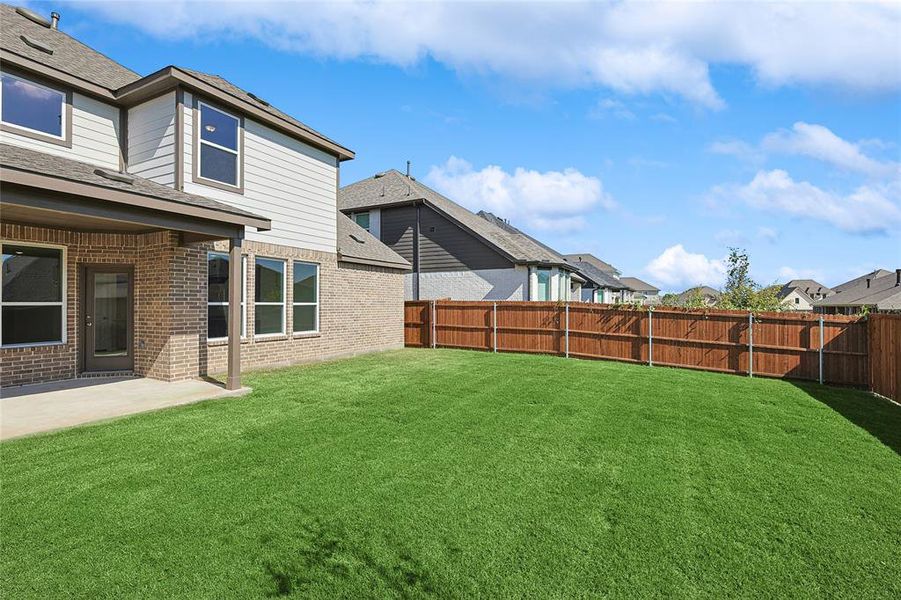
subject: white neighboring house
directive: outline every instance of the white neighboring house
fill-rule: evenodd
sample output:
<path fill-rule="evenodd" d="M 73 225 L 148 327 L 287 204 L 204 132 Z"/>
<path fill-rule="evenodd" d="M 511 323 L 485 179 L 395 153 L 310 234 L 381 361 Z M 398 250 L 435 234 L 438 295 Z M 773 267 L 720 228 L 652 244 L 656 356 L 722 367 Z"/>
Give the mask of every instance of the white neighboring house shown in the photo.
<path fill-rule="evenodd" d="M 793 280 L 784 285 L 777 295 L 786 310 L 801 311 L 812 311 L 815 302 L 822 300 L 833 293 L 831 289 L 820 283 L 810 279 L 800 279 L 798 280 Z"/>

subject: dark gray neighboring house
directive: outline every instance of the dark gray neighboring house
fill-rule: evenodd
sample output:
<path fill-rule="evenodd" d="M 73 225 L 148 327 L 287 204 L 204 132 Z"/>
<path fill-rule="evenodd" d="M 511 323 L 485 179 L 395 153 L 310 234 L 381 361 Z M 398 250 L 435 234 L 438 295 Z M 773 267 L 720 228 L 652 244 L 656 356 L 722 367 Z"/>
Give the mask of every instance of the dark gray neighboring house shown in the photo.
<path fill-rule="evenodd" d="M 476 214 L 412 178 L 393 169 L 340 188 L 338 198 L 339 209 L 413 265 L 413 272 L 406 276 L 406 299 L 508 300 L 569 300 L 576 268 L 560 254 L 489 212 Z"/>
<path fill-rule="evenodd" d="M 866 276 L 852 280 L 853 285 L 842 284 L 840 291 L 814 303 L 813 308 L 814 312 L 825 314 L 845 314 L 850 315 L 860 313 L 865 309 L 879 311 L 901 311 L 901 269 L 897 269 L 894 273 L 882 270 L 874 271 L 875 277 Z"/>

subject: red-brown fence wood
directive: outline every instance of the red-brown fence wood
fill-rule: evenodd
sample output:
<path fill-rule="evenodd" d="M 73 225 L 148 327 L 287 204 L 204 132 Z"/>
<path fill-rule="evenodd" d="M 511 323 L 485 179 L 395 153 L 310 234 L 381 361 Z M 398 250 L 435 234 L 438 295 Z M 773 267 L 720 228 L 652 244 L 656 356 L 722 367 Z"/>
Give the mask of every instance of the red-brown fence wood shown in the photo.
<path fill-rule="evenodd" d="M 749 313 L 736 311 L 661 308 L 652 310 L 583 303 L 500 302 L 443 300 L 406 302 L 405 338 L 407 346 L 420 347 L 438 346 L 490 351 L 566 355 L 579 358 L 615 360 L 759 376 L 801 379 L 868 387 L 874 367 L 868 345 L 874 327 L 861 317 L 799 313 Z M 880 378 L 888 369 L 884 365 L 898 361 L 898 322 L 892 319 L 894 329 L 880 325 Z M 879 385 L 897 395 L 897 366 L 892 384 L 882 378 Z M 892 353 L 884 353 L 882 347 L 892 347 Z"/>
<path fill-rule="evenodd" d="M 870 350 L 869 357 L 870 387 L 872 391 L 896 401 L 901 401 L 901 315 L 874 314 L 869 316 L 868 327 Z"/>

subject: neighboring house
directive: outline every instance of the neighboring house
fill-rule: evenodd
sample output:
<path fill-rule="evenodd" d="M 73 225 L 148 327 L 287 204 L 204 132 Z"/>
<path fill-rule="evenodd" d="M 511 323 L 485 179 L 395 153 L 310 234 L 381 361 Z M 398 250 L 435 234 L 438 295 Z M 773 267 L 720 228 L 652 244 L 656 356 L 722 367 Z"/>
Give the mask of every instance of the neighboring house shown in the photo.
<path fill-rule="evenodd" d="M 814 303 L 813 308 L 815 312 L 825 314 L 843 314 L 850 315 L 859 313 L 865 310 L 878 311 L 901 311 L 901 269 L 897 269 L 894 273 L 883 270 L 878 270 L 871 274 L 876 277 L 864 276 L 851 281 L 854 285 L 842 284 L 840 291 Z"/>
<path fill-rule="evenodd" d="M 403 274 L 410 264 L 337 211 L 337 185 L 340 163 L 354 157 L 351 151 L 222 78 L 171 65 L 144 77 L 87 47 L 31 11 L 0 4 L 2 27 L 2 96 L 0 158 L 3 203 L 0 224 L 2 251 L 0 383 L 5 386 L 108 373 L 176 380 L 228 370 L 228 388 L 240 387 L 240 366 L 274 365 L 403 346 Z"/>
<path fill-rule="evenodd" d="M 572 279 L 575 269 L 562 255 L 490 213 L 473 213 L 409 176 L 394 170 L 389 170 L 341 188 L 338 200 L 340 210 L 359 223 L 368 223 L 370 232 L 413 265 L 413 272 L 406 276 L 405 295 L 407 299 L 511 300 L 557 301 L 570 299 L 573 292 Z"/>
<path fill-rule="evenodd" d="M 812 310 L 814 302 L 825 298 L 832 293 L 831 289 L 813 280 L 807 279 L 791 280 L 786 284 L 777 292 L 777 296 L 786 310 L 807 311 Z"/>
<path fill-rule="evenodd" d="M 861 285 L 865 283 L 866 279 L 874 280 L 884 276 L 893 274 L 894 272 L 879 268 L 878 268 L 873 270 L 873 271 L 833 287 L 831 289 L 833 293 L 839 293 L 849 289 L 857 288 Z"/>
<path fill-rule="evenodd" d="M 654 286 L 635 277 L 621 277 L 620 280 L 624 284 L 631 290 L 631 301 L 638 301 L 646 305 L 656 304 L 660 302 L 659 294 L 660 290 Z"/>
<path fill-rule="evenodd" d="M 678 304 L 687 304 L 696 298 L 700 298 L 702 303 L 707 306 L 714 306 L 718 301 L 721 295 L 719 291 L 708 286 L 698 286 L 688 289 L 678 295 L 676 299 Z"/>
<path fill-rule="evenodd" d="M 573 300 L 579 300 L 586 302 L 612 304 L 623 300 L 623 294 L 631 291 L 615 274 L 617 270 L 607 263 L 588 253 L 565 254 L 566 259 L 578 269 L 579 273 L 586 281 L 581 287 L 579 296 L 573 296 Z"/>

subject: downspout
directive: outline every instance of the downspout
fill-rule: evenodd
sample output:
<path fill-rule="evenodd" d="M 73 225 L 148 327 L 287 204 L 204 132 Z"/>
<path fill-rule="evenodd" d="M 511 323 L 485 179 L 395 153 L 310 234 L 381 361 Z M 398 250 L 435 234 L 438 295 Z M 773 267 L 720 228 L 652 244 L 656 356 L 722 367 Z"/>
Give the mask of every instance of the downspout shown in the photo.
<path fill-rule="evenodd" d="M 416 203 L 415 208 L 414 236 L 413 243 L 413 300 L 420 300 L 420 223 L 421 203 Z"/>

